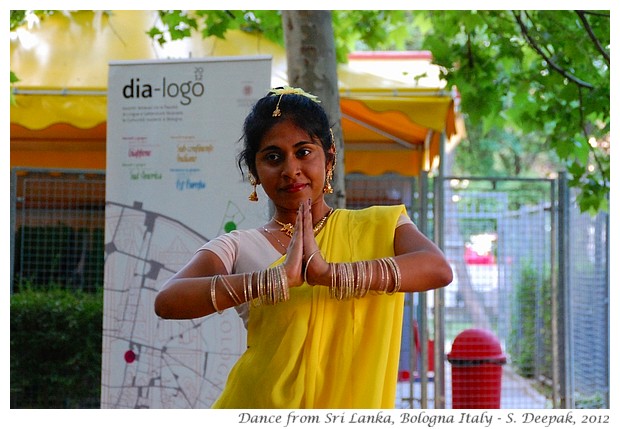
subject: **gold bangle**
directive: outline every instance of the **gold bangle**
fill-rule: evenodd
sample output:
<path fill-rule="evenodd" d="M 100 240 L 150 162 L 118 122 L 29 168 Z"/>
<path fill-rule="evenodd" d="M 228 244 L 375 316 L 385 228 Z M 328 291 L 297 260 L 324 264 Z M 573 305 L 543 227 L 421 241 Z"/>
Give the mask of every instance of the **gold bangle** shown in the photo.
<path fill-rule="evenodd" d="M 232 286 L 228 281 L 225 276 L 220 276 L 220 278 L 224 284 L 226 290 L 236 306 L 240 305 L 242 302 Z"/>
<path fill-rule="evenodd" d="M 246 273 L 243 273 L 243 279 L 242 277 L 243 283 L 243 289 L 245 302 L 249 302 L 247 287 L 246 277 Z"/>
<path fill-rule="evenodd" d="M 329 264 L 331 277 L 330 291 L 330 295 L 332 298 L 335 297 L 335 292 L 337 281 L 337 264 L 335 263 L 331 263 Z"/>
<path fill-rule="evenodd" d="M 216 297 L 216 282 L 219 275 L 216 275 L 211 277 L 211 284 L 210 288 L 212 304 L 217 313 L 220 314 L 224 311 L 223 310 L 219 310 L 217 306 Z"/>
<path fill-rule="evenodd" d="M 257 272 L 256 271 L 257 283 L 256 288 L 257 294 L 256 298 L 252 302 L 253 306 L 257 307 L 264 304 L 271 305 L 286 301 L 290 298 L 287 273 L 283 265 L 279 265 Z M 251 290 L 254 273 L 250 273 L 250 283 L 246 289 L 246 296 L 249 296 L 249 300 L 253 299 Z"/>
<path fill-rule="evenodd" d="M 305 283 L 309 284 L 307 278 L 307 271 L 310 264 L 311 260 L 316 254 L 321 252 L 321 250 L 319 249 L 315 251 L 309 256 L 304 269 L 304 279 Z"/>
<path fill-rule="evenodd" d="M 376 291 L 377 294 L 382 294 L 384 291 L 384 286 L 386 282 L 386 275 L 384 265 L 381 259 L 377 259 L 378 266 L 380 273 L 381 277 L 380 277 L 378 285 Z"/>
<path fill-rule="evenodd" d="M 343 269 L 343 263 L 336 263 L 334 270 L 335 275 L 332 284 L 331 293 L 331 297 L 336 299 L 340 299 L 341 293 L 340 295 L 342 280 L 344 278 Z"/>
<path fill-rule="evenodd" d="M 264 302 L 265 296 L 264 290 L 265 282 L 265 277 L 266 271 L 262 271 L 257 273 L 257 306 L 261 306 Z"/>
<path fill-rule="evenodd" d="M 356 282 L 354 268 L 354 264 L 352 263 L 347 263 L 347 271 L 348 275 L 347 280 L 347 286 L 345 298 L 347 299 L 351 299 L 354 295 L 354 291 L 356 286 Z"/>
<path fill-rule="evenodd" d="M 278 265 L 278 270 L 280 275 L 281 293 L 282 297 L 282 301 L 288 301 L 290 297 L 290 292 L 288 283 L 288 279 L 287 275 L 286 270 L 283 265 Z"/>
<path fill-rule="evenodd" d="M 367 270 L 368 270 L 367 273 L 368 277 L 366 289 L 364 293 L 364 296 L 368 294 L 371 288 L 372 283 L 373 279 L 374 270 L 372 261 L 365 261 L 365 265 Z"/>
<path fill-rule="evenodd" d="M 367 283 L 366 276 L 367 272 L 366 271 L 366 261 L 361 261 L 356 263 L 357 277 L 355 295 L 356 298 L 362 298 L 365 294 L 366 287 Z"/>
<path fill-rule="evenodd" d="M 368 278 L 366 290 L 364 295 L 367 295 L 371 288 L 372 282 L 373 281 L 374 269 L 373 262 L 369 260 L 370 261 L 366 261 L 366 265 L 368 272 Z"/>
<path fill-rule="evenodd" d="M 251 271 L 248 276 L 247 282 L 245 286 L 246 302 L 254 303 L 252 302 L 254 302 L 252 286 L 253 285 L 252 280 L 253 282 L 253 274 Z"/>
<path fill-rule="evenodd" d="M 289 298 L 289 291 L 287 274 L 283 265 L 278 265 L 278 266 L 270 268 L 266 270 L 268 282 L 267 283 L 267 292 L 268 304 L 274 305 L 281 302 L 287 301 Z"/>
<path fill-rule="evenodd" d="M 387 261 L 391 267 L 393 272 L 394 282 L 394 286 L 391 292 L 388 292 L 388 295 L 392 295 L 400 291 L 402 279 L 401 278 L 401 273 L 399 268 L 394 258 L 393 257 L 389 257 L 385 259 L 387 260 Z"/>

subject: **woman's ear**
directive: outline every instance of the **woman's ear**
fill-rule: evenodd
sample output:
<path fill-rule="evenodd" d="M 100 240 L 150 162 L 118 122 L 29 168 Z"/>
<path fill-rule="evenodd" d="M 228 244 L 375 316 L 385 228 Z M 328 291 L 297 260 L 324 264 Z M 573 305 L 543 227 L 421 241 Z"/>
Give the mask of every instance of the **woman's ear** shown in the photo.
<path fill-rule="evenodd" d="M 258 186 L 259 185 L 261 184 L 260 180 L 256 171 L 251 171 L 253 170 L 249 168 L 248 170 L 248 174 L 250 178 L 250 180 L 254 180 L 254 184 L 255 182 Z"/>
<path fill-rule="evenodd" d="M 327 168 L 330 169 L 334 169 L 336 164 L 336 149 L 335 144 L 332 144 L 329 149 L 328 152 Z"/>

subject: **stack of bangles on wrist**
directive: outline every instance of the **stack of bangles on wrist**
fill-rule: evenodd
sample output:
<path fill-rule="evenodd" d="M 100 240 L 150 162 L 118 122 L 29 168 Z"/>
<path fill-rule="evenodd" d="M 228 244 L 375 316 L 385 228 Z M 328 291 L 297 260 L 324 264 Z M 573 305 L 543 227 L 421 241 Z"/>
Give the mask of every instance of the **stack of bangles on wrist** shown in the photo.
<path fill-rule="evenodd" d="M 401 287 L 401 272 L 393 257 L 387 257 L 385 258 L 355 262 L 335 263 L 329 263 L 331 277 L 330 292 L 330 296 L 338 300 L 347 300 L 353 298 L 362 298 L 368 293 L 375 277 L 376 271 L 378 270 L 379 285 L 375 292 L 379 294 L 385 293 L 391 295 L 399 291 Z M 307 272 L 308 267 L 313 256 L 321 251 L 317 250 L 310 255 L 306 263 L 304 274 L 304 279 L 308 285 Z"/>
<path fill-rule="evenodd" d="M 354 262 L 329 263 L 331 277 L 330 292 L 330 297 L 340 300 L 347 300 L 353 298 L 361 298 L 367 296 L 376 274 L 379 281 L 378 288 L 374 291 L 380 294 L 384 293 L 391 295 L 399 291 L 401 287 L 401 275 L 400 270 L 393 257 Z M 251 302 L 253 306 L 268 305 L 274 305 L 290 299 L 287 274 L 283 265 L 278 265 L 262 271 L 243 274 L 243 301 L 238 295 L 225 277 L 221 275 L 216 275 L 211 278 L 210 290 L 213 307 L 220 315 L 223 311 L 218 308 L 216 298 L 216 289 L 218 282 L 222 283 L 236 307 L 244 302 Z M 309 256 L 304 272 L 304 280 L 309 284 L 307 278 L 307 269 L 313 256 L 321 251 L 317 250 Z M 253 296 L 253 281 L 256 281 L 256 290 L 257 296 Z"/>
<path fill-rule="evenodd" d="M 256 307 L 264 304 L 272 305 L 289 300 L 289 290 L 287 274 L 283 265 L 278 265 L 255 273 L 243 273 L 243 283 L 244 301 L 239 297 L 225 277 L 221 275 L 216 275 L 211 278 L 210 290 L 212 303 L 214 308 L 220 315 L 223 311 L 218 308 L 216 300 L 216 288 L 218 281 L 221 281 L 236 307 L 244 302 L 252 302 L 252 305 Z M 253 291 L 252 289 L 253 281 L 256 281 L 256 288 L 257 296 L 253 296 Z"/>

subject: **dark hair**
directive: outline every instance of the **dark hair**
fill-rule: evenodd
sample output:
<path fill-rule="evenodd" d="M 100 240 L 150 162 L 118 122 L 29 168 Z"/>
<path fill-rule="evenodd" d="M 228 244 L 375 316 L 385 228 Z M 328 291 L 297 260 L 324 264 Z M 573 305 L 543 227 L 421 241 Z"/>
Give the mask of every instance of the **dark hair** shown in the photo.
<path fill-rule="evenodd" d="M 238 157 L 238 164 L 243 174 L 242 164 L 246 165 L 251 173 L 256 177 L 256 166 L 255 162 L 260 143 L 265 135 L 274 125 L 286 121 L 290 121 L 303 130 L 312 138 L 320 139 L 327 160 L 331 159 L 328 151 L 333 144 L 329 121 L 326 113 L 319 103 L 304 95 L 287 93 L 280 96 L 270 93 L 257 101 L 244 121 L 243 134 L 244 147 Z M 278 103 L 282 115 L 273 117 L 273 113 Z"/>

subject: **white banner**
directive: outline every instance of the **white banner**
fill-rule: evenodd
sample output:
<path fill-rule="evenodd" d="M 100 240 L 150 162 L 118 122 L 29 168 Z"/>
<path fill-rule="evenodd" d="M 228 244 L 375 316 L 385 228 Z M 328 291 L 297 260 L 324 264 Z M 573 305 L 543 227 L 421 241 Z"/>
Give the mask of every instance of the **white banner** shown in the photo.
<path fill-rule="evenodd" d="M 223 232 L 256 227 L 267 221 L 268 209 L 264 194 L 259 203 L 247 201 L 252 187 L 243 180 L 235 159 L 240 150 L 243 120 L 256 100 L 266 94 L 270 85 L 271 61 L 268 56 L 184 60 L 114 62 L 110 64 L 108 91 L 104 315 L 101 404 L 103 408 L 208 408 L 219 395 L 232 365 L 245 348 L 245 329 L 234 310 L 190 321 L 160 320 L 153 311 L 154 299 L 163 282 L 181 267 L 202 244 Z"/>

